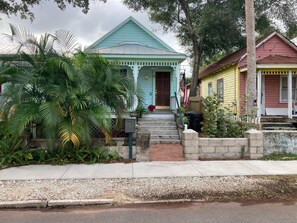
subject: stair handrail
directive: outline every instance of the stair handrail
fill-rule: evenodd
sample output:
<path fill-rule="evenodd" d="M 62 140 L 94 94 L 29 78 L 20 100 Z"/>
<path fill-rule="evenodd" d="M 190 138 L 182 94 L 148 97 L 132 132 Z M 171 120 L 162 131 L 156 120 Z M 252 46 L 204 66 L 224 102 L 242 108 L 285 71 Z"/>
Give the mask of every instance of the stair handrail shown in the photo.
<path fill-rule="evenodd" d="M 178 99 L 177 94 L 178 93 L 174 92 L 175 97 L 177 106 L 178 110 L 177 108 L 179 114 L 180 120 L 183 127 L 184 127 L 184 121 L 183 120 L 181 111 Z"/>

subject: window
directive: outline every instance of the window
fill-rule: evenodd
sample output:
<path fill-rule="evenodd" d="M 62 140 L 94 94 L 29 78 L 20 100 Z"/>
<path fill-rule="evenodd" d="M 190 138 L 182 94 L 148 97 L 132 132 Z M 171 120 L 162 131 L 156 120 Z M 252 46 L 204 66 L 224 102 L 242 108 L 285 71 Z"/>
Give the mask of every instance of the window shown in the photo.
<path fill-rule="evenodd" d="M 283 102 L 288 102 L 288 78 L 286 77 L 281 77 L 281 82 L 280 86 L 281 84 L 280 97 L 280 101 Z M 297 81 L 296 77 L 292 77 L 292 100 L 295 101 L 296 101 L 297 96 L 297 92 L 296 85 L 297 87 L 296 81 Z"/>
<path fill-rule="evenodd" d="M 208 85 L 208 96 L 212 96 L 213 94 L 212 82 L 209 82 Z"/>
<path fill-rule="evenodd" d="M 224 100 L 224 92 L 223 79 L 219 79 L 218 81 L 217 79 L 217 95 L 219 100 L 222 101 Z"/>
<path fill-rule="evenodd" d="M 127 72 L 128 74 L 127 69 L 120 69 L 120 73 L 122 76 L 127 77 Z"/>

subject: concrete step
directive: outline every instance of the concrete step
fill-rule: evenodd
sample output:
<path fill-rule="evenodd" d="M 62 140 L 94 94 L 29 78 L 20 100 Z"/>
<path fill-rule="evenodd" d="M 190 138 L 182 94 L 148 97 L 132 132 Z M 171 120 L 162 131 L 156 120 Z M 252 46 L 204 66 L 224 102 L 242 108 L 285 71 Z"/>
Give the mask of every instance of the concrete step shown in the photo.
<path fill-rule="evenodd" d="M 140 126 L 140 128 L 145 129 L 149 131 L 161 131 L 161 132 L 169 130 L 177 130 L 177 127 L 175 126 L 164 126 L 166 127 L 162 126 Z"/>
<path fill-rule="evenodd" d="M 168 118 L 141 118 L 137 121 L 143 122 L 141 121 L 153 121 L 151 122 L 156 121 L 160 121 L 158 120 L 167 121 L 174 121 L 174 117 L 170 117 Z"/>
<path fill-rule="evenodd" d="M 160 121 L 142 121 L 137 123 L 142 126 L 176 126 L 176 122 L 174 121 L 168 121 L 164 122 Z"/>
<path fill-rule="evenodd" d="M 151 135 L 178 135 L 178 131 L 176 129 L 172 130 L 167 130 L 161 131 L 153 129 L 148 130 L 150 131 Z"/>
<path fill-rule="evenodd" d="M 285 123 L 289 120 L 287 116 L 265 116 L 261 117 L 261 122 L 264 123 L 270 123 L 274 122 L 279 123 Z"/>
<path fill-rule="evenodd" d="M 151 139 L 150 143 L 153 144 L 181 144 L 181 141 L 180 140 L 172 139 Z"/>
<path fill-rule="evenodd" d="M 293 124 L 288 122 L 262 122 L 262 126 L 263 130 L 286 130 L 290 131 L 293 130 L 297 130 Z"/>
<path fill-rule="evenodd" d="M 163 135 L 155 136 L 151 135 L 151 139 L 173 139 L 180 140 L 180 139 L 179 135 Z"/>
<path fill-rule="evenodd" d="M 297 129 L 294 127 L 266 127 L 264 128 L 263 126 L 263 130 L 280 130 L 293 131 L 297 131 Z"/>
<path fill-rule="evenodd" d="M 280 122 L 262 122 L 262 126 L 265 127 L 293 127 L 293 124 L 292 123 Z"/>

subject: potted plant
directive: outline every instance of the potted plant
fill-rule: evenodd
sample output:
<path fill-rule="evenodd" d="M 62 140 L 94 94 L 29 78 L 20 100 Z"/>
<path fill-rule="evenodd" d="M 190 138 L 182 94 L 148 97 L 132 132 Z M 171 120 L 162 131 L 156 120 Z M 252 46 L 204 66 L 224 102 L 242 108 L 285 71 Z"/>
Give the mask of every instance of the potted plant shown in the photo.
<path fill-rule="evenodd" d="M 156 106 L 154 105 L 149 105 L 148 108 L 150 112 L 153 112 L 156 108 Z"/>

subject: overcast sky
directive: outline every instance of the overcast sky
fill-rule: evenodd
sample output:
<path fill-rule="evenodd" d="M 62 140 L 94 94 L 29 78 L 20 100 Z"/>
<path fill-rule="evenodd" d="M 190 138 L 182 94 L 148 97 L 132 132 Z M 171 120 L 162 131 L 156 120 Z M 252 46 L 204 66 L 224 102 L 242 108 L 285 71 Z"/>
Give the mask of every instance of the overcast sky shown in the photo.
<path fill-rule="evenodd" d="M 86 14 L 82 13 L 80 8 L 75 8 L 69 5 L 66 8 L 66 10 L 62 11 L 58 8 L 56 4 L 51 1 L 46 1 L 42 0 L 40 5 L 33 8 L 33 12 L 36 18 L 32 22 L 29 20 L 23 20 L 16 16 L 12 16 L 8 17 L 0 14 L 0 33 L 9 33 L 9 23 L 24 27 L 32 32 L 36 34 L 53 33 L 57 30 L 64 29 L 71 31 L 76 37 L 78 41 L 83 46 L 88 46 L 94 42 L 119 24 L 130 16 L 132 16 L 178 52 L 185 53 L 184 49 L 179 44 L 173 33 L 164 33 L 160 25 L 157 24 L 150 21 L 146 12 L 134 12 L 121 3 L 121 0 L 108 0 L 107 3 L 98 2 L 90 0 L 90 11 Z M 182 63 L 184 64 L 183 68 L 188 70 L 188 63 Z"/>
<path fill-rule="evenodd" d="M 17 17 L 13 16 L 9 18 L 3 15 L 0 15 L 2 21 L 0 21 L 0 33 L 9 32 L 8 23 L 13 23 L 24 27 L 35 33 L 40 34 L 47 32 L 53 33 L 54 31 L 62 28 L 71 31 L 84 46 L 90 45 L 98 39 L 123 21 L 130 16 L 132 16 L 150 30 L 176 50 L 183 53 L 183 49 L 179 45 L 177 40 L 172 33 L 163 33 L 162 28 L 157 24 L 150 21 L 146 12 L 134 12 L 121 3 L 121 0 L 109 0 L 105 3 L 96 2 L 91 0 L 90 11 L 86 14 L 82 13 L 80 9 L 68 5 L 65 11 L 61 11 L 53 1 L 42 1 L 40 5 L 36 7 L 32 10 L 35 16 L 35 20 L 32 22 L 29 20 L 23 20 Z"/>

